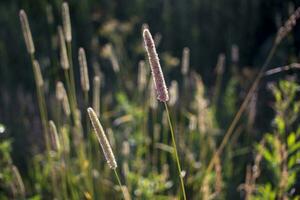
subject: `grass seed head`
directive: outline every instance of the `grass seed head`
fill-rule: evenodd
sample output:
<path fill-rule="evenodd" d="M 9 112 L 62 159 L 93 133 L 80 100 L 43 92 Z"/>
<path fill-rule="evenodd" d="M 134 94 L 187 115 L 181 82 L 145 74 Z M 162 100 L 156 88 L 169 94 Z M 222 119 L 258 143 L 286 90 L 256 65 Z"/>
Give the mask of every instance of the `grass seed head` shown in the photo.
<path fill-rule="evenodd" d="M 186 46 L 183 50 L 182 57 L 182 61 L 181 72 L 184 76 L 185 75 L 187 74 L 189 70 L 190 60 L 190 49 L 187 47 Z"/>
<path fill-rule="evenodd" d="M 69 66 L 69 62 L 67 52 L 66 45 L 64 37 L 64 34 L 61 26 L 58 26 L 58 33 L 60 48 L 60 61 L 61 65 L 64 70 L 68 70 L 70 65 Z"/>
<path fill-rule="evenodd" d="M 62 101 L 64 97 L 65 93 L 65 90 L 62 82 L 60 81 L 59 80 L 56 84 L 56 98 L 58 101 Z"/>
<path fill-rule="evenodd" d="M 37 86 L 40 87 L 41 87 L 45 84 L 44 83 L 41 71 L 40 66 L 37 60 L 34 60 L 33 65 L 34 70 L 34 74 Z"/>
<path fill-rule="evenodd" d="M 63 23 L 63 27 L 65 38 L 65 39 L 67 42 L 71 42 L 72 38 L 71 23 L 69 9 L 68 3 L 66 2 L 65 1 L 62 5 L 62 15 Z"/>
<path fill-rule="evenodd" d="M 88 70 L 86 56 L 85 52 L 83 48 L 79 48 L 79 54 L 78 58 L 80 67 L 80 71 L 81 85 L 82 89 L 84 92 L 88 92 L 90 88 L 89 81 Z"/>
<path fill-rule="evenodd" d="M 175 105 L 177 101 L 179 96 L 178 93 L 179 93 L 178 90 L 178 85 L 177 81 L 173 80 L 171 83 L 170 89 L 169 90 L 170 94 L 170 98 L 169 102 L 168 102 L 170 106 L 174 106 Z"/>
<path fill-rule="evenodd" d="M 29 25 L 27 16 L 24 10 L 20 10 L 19 14 L 22 30 L 26 46 L 27 50 L 29 54 L 34 54 L 35 52 L 35 47 L 33 41 L 31 32 L 30 27 Z"/>
<path fill-rule="evenodd" d="M 53 121 L 51 119 L 49 122 L 49 127 L 51 136 L 51 140 L 56 151 L 57 150 L 59 152 L 61 151 L 61 147 L 57 131 L 57 129 Z"/>
<path fill-rule="evenodd" d="M 151 67 L 152 74 L 154 81 L 157 95 L 157 99 L 162 102 L 166 102 L 169 100 L 169 96 L 165 82 L 162 70 L 160 64 L 158 56 L 152 36 L 149 30 L 148 29 L 144 29 L 143 34 L 144 41 L 146 50 L 148 55 L 149 62 Z"/>
<path fill-rule="evenodd" d="M 117 168 L 117 164 L 111 147 L 107 138 L 104 132 L 103 128 L 98 119 L 96 114 L 92 108 L 88 108 L 87 110 L 89 115 L 89 117 L 95 132 L 97 136 L 99 142 L 101 146 L 105 157 L 108 164 L 111 169 L 115 169 Z"/>

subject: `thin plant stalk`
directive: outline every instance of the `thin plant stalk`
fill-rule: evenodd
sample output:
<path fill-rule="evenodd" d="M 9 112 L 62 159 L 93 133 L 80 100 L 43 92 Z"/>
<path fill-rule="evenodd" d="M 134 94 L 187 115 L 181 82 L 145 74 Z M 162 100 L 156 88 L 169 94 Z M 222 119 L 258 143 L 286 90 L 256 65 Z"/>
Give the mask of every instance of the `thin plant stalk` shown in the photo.
<path fill-rule="evenodd" d="M 44 93 L 41 87 L 40 86 L 36 84 L 36 88 L 38 104 L 40 112 L 41 119 L 44 131 L 44 137 L 45 141 L 46 149 L 49 154 L 50 151 L 50 143 L 48 131 L 48 127 L 47 123 L 48 119 L 47 110 L 46 106 Z M 34 54 L 30 54 L 31 61 L 32 65 L 33 71 L 35 71 L 34 66 L 35 57 Z M 37 83 L 37 80 L 36 81 Z"/>
<path fill-rule="evenodd" d="M 126 195 L 120 180 L 118 173 L 116 169 L 113 170 L 115 175 L 120 188 L 122 191 L 122 192 L 124 199 L 126 199 Z"/>
<path fill-rule="evenodd" d="M 168 121 L 170 129 L 172 140 L 172 144 L 174 149 L 174 153 L 177 165 L 177 167 L 180 179 L 181 185 L 181 187 L 183 195 L 184 200 L 186 200 L 186 195 L 185 191 L 184 182 L 182 177 L 182 173 L 180 172 L 182 172 L 180 164 L 179 156 L 178 155 L 176 143 L 175 138 L 174 132 L 170 116 L 168 106 L 166 102 L 164 102 L 165 107 L 167 114 Z"/>
<path fill-rule="evenodd" d="M 74 125 L 76 121 L 76 116 L 75 118 L 76 112 L 75 114 L 76 110 L 75 97 L 73 96 L 72 91 L 69 73 L 68 74 L 68 70 L 64 70 L 65 79 L 66 79 L 67 90 L 69 95 L 69 99 L 71 111 L 72 118 Z"/>
<path fill-rule="evenodd" d="M 89 98 L 88 91 L 84 91 L 84 100 L 86 108 L 88 108 L 89 104 Z M 86 122 L 87 128 L 86 126 L 87 132 L 88 134 L 90 131 L 90 127 L 89 118 L 88 114 L 86 114 Z"/>
<path fill-rule="evenodd" d="M 71 91 L 73 95 L 75 107 L 77 108 L 76 90 L 75 83 L 74 73 L 72 57 L 72 47 L 71 42 L 67 41 L 66 44 L 67 42 L 67 52 L 69 60 L 70 67 L 69 74 L 70 72 L 70 77 Z"/>

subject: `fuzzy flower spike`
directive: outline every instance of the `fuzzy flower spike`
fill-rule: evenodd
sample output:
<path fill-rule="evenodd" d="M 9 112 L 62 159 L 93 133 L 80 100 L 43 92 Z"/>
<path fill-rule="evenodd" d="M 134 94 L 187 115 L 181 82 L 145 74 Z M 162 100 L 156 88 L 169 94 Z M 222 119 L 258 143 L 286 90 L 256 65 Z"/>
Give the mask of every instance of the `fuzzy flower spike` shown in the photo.
<path fill-rule="evenodd" d="M 149 62 L 151 67 L 152 74 L 155 85 L 157 95 L 157 99 L 162 102 L 166 102 L 169 100 L 169 96 L 167 88 L 165 82 L 163 74 L 156 49 L 155 46 L 154 41 L 150 32 L 149 29 L 145 28 L 143 32 L 143 36 L 146 50 L 148 55 Z"/>

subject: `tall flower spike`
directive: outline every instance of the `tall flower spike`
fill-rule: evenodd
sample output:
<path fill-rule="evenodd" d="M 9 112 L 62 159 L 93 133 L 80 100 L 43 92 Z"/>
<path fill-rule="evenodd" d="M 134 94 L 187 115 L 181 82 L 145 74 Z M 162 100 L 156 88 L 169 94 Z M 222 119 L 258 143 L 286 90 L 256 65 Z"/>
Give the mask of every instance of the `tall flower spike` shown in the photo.
<path fill-rule="evenodd" d="M 60 81 L 58 81 L 56 85 L 56 98 L 58 101 L 62 101 L 64 97 L 65 93 L 65 90 L 62 82 Z"/>
<path fill-rule="evenodd" d="M 85 92 L 88 92 L 90 88 L 89 81 L 88 71 L 87 64 L 86 56 L 85 52 L 83 48 L 79 48 L 79 54 L 78 58 L 80 67 L 80 74 L 82 90 Z"/>
<path fill-rule="evenodd" d="M 71 112 L 70 107 L 69 100 L 66 92 L 64 88 L 64 94 L 62 103 L 63 105 L 63 109 L 66 115 L 66 116 L 70 116 Z"/>
<path fill-rule="evenodd" d="M 92 108 L 88 108 L 87 110 L 93 127 L 96 134 L 99 142 L 101 146 L 105 157 L 108 164 L 111 169 L 115 169 L 117 168 L 117 164 L 112 150 L 108 140 L 101 125 L 99 120 L 98 119 L 96 114 Z"/>
<path fill-rule="evenodd" d="M 155 85 L 157 95 L 157 99 L 162 102 L 167 102 L 169 99 L 169 97 L 167 89 L 162 71 L 159 60 L 156 50 L 154 42 L 151 34 L 149 30 L 148 29 L 144 29 L 143 34 L 144 41 L 146 50 L 148 55 L 149 61 L 151 68 L 153 78 Z"/>
<path fill-rule="evenodd" d="M 72 39 L 71 24 L 70 16 L 69 11 L 69 7 L 67 2 L 64 2 L 62 5 L 62 12 L 63 26 L 65 37 L 65 39 L 67 42 L 71 42 Z"/>
<path fill-rule="evenodd" d="M 187 47 L 186 46 L 183 50 L 182 57 L 182 61 L 181 72 L 184 76 L 185 75 L 187 74 L 189 70 L 190 60 L 190 49 Z"/>
<path fill-rule="evenodd" d="M 34 60 L 33 64 L 34 74 L 37 86 L 40 87 L 41 87 L 45 84 L 44 83 L 41 71 L 40 66 L 37 60 Z"/>
<path fill-rule="evenodd" d="M 64 113 L 65 111 L 66 116 L 69 116 L 71 114 L 69 102 L 67 94 L 64 87 L 63 83 L 59 81 L 58 83 L 57 81 L 56 88 L 56 96 L 57 100 L 61 102 L 63 107 Z"/>
<path fill-rule="evenodd" d="M 24 10 L 20 10 L 19 14 L 22 30 L 26 46 L 27 50 L 29 54 L 34 54 L 35 50 L 35 49 L 34 45 L 30 28 L 28 21 L 27 15 L 26 14 Z"/>
<path fill-rule="evenodd" d="M 66 45 L 64 37 L 64 34 L 61 26 L 58 26 L 58 33 L 60 48 L 60 62 L 63 69 L 65 70 L 69 69 L 69 62 L 67 52 Z"/>
<path fill-rule="evenodd" d="M 52 142 L 55 149 L 56 150 L 60 152 L 61 148 L 61 147 L 59 139 L 56 127 L 53 121 L 51 119 L 49 122 L 49 126 Z"/>

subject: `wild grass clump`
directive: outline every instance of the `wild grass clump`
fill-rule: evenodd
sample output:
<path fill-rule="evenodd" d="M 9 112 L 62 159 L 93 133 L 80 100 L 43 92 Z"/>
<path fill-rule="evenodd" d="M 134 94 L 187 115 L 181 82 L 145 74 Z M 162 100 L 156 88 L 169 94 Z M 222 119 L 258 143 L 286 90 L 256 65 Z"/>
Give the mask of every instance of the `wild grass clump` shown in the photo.
<path fill-rule="evenodd" d="M 25 44 L 31 63 L 42 130 L 38 137 L 43 138 L 42 148 L 37 149 L 26 162 L 27 170 L 19 170 L 11 157 L 11 140 L 0 141 L 0 199 L 134 199 L 228 199 L 239 196 L 246 199 L 299 199 L 297 185 L 300 127 L 298 127 L 300 105 L 298 101 L 299 85 L 296 80 L 297 76 L 289 76 L 271 85 L 269 91 L 262 91 L 270 96 L 268 103 L 261 102 L 261 92 L 265 87 L 266 77 L 300 67 L 295 63 L 267 70 L 276 51 L 295 25 L 299 15 L 299 8 L 278 31 L 269 54 L 259 71 L 247 80 L 240 62 L 240 50 L 237 44 L 232 44 L 230 56 L 225 52 L 216 57 L 215 77 L 212 86 L 208 86 L 199 73 L 195 71 L 194 54 L 193 48 L 183 47 L 181 61 L 175 56 L 156 47 L 169 39 L 161 33 L 150 34 L 149 25 L 135 19 L 124 22 L 105 18 L 91 42 L 91 46 L 78 42 L 71 25 L 72 21 L 68 3 L 64 2 L 59 11 L 49 5 L 47 9 L 48 21 L 54 31 L 53 59 L 58 66 L 46 66 L 42 59 L 44 55 L 32 41 L 39 42 L 32 37 L 27 15 L 23 9 L 19 14 Z M 257 117 L 261 113 L 259 106 L 271 106 L 274 112 L 274 120 L 264 127 L 270 131 L 264 134 L 257 128 Z M 131 38 L 136 27 L 143 31 L 133 44 L 126 44 L 127 38 Z M 229 79 L 223 78 L 226 73 L 231 74 Z M 56 27 L 55 22 L 63 23 Z M 248 115 L 243 115 L 246 110 Z"/>

